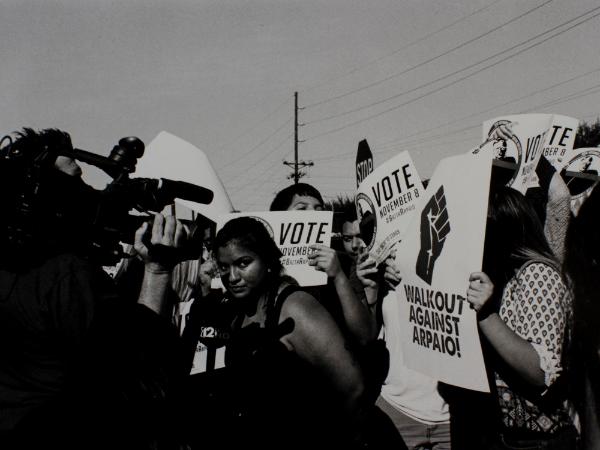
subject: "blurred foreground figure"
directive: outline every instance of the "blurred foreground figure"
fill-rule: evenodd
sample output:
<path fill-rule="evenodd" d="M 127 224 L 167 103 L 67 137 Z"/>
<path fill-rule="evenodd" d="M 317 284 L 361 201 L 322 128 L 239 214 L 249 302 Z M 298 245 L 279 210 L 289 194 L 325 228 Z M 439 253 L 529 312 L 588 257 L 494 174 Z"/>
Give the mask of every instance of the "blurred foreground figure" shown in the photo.
<path fill-rule="evenodd" d="M 145 264 L 143 285 L 137 302 L 125 302 L 117 296 L 114 283 L 90 253 L 90 216 L 97 205 L 99 193 L 83 182 L 79 165 L 68 154 L 73 149 L 69 134 L 53 129 L 36 132 L 26 129 L 0 151 L 0 202 L 3 212 L 0 222 L 0 446 L 4 449 L 54 448 L 69 449 L 139 449 L 162 448 L 169 441 L 167 407 L 173 364 L 171 360 L 177 337 L 167 318 L 160 316 L 166 309 L 165 298 L 175 251 L 185 241 L 185 231 L 175 219 L 156 215 L 152 223 L 144 222 L 132 238 Z"/>
<path fill-rule="evenodd" d="M 584 203 L 577 216 L 573 218 L 568 233 L 565 266 L 573 282 L 574 295 L 574 325 L 572 351 L 570 358 L 572 375 L 570 386 L 581 421 L 583 449 L 600 449 L 600 294 L 598 290 L 598 283 L 600 279 L 600 190 L 596 187 L 589 198 Z"/>

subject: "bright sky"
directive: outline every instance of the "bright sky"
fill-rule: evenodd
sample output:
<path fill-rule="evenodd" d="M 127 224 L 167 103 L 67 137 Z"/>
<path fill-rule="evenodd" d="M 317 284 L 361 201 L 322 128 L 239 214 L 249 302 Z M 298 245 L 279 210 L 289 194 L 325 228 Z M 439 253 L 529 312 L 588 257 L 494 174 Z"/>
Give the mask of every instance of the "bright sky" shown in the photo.
<path fill-rule="evenodd" d="M 57 127 L 70 132 L 75 146 L 106 155 L 121 137 L 135 135 L 148 144 L 163 129 L 201 147 L 215 167 L 238 210 L 267 209 L 275 192 L 291 183 L 286 177 L 292 172 L 282 161 L 293 161 L 293 93 L 299 91 L 300 119 L 300 159 L 315 162 L 302 180 L 314 185 L 327 197 L 353 192 L 355 185 L 354 163 L 358 141 L 368 139 L 376 166 L 403 150 L 409 150 L 422 178 L 429 177 L 440 158 L 467 151 L 480 142 L 482 121 L 504 114 L 526 112 L 558 113 L 593 122 L 600 114 L 600 6 L 596 0 L 252 0 L 84 0 L 1 0 L 0 5 L 0 45 L 2 60 L 0 123 L 4 134 L 28 126 L 35 128 Z M 108 179 L 90 170 L 87 177 L 98 187 Z"/>

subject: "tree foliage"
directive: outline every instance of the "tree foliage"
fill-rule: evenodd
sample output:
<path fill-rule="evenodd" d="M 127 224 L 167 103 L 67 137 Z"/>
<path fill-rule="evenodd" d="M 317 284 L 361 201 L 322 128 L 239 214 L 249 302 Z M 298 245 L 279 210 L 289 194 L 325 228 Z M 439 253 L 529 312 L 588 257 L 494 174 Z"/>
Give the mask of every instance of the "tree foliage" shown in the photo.
<path fill-rule="evenodd" d="M 582 121 L 579 125 L 574 144 L 574 148 L 579 148 L 596 147 L 600 146 L 600 118 L 597 118 L 595 122 L 589 123 Z"/>

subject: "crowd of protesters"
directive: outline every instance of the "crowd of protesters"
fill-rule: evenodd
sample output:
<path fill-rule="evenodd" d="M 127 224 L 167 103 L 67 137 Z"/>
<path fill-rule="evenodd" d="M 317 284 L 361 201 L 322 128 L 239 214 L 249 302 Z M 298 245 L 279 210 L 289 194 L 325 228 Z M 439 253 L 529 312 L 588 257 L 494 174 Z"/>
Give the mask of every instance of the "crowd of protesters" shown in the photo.
<path fill-rule="evenodd" d="M 303 288 L 283 270 L 280 251 L 266 227 L 256 218 L 240 217 L 229 220 L 215 234 L 215 224 L 203 217 L 189 224 L 158 214 L 140 225 L 132 238 L 133 246 L 114 279 L 109 278 L 90 252 L 86 205 L 97 204 L 98 193 L 83 183 L 76 160 L 64 156 L 72 146 L 69 135 L 58 130 L 25 130 L 1 152 L 1 200 L 6 213 L 0 221 L 4 234 L 0 258 L 0 448 L 196 449 L 220 447 L 423 449 L 600 449 L 600 301 L 597 288 L 600 271 L 600 190 L 594 190 L 575 217 L 564 207 L 566 189 L 556 175 L 540 176 L 541 191 L 525 196 L 492 176 L 482 269 L 464 280 L 466 302 L 476 311 L 490 388 L 488 395 L 451 386 L 409 369 L 404 365 L 395 290 L 403 278 L 395 263 L 395 250 L 379 267 L 365 248 L 352 196 L 326 205 L 318 189 L 301 182 L 281 190 L 270 203 L 270 211 L 334 210 L 334 237 L 330 245 L 313 244 L 308 263 L 328 276 L 325 286 Z M 183 258 L 181 248 L 199 246 L 196 259 Z"/>

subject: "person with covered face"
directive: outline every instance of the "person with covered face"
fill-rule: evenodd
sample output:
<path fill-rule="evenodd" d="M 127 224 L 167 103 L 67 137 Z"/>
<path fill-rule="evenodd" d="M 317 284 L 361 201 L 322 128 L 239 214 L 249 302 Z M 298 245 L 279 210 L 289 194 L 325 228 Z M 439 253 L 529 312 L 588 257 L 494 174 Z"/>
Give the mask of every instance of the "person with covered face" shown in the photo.
<path fill-rule="evenodd" d="M 313 252 L 309 257 L 309 264 L 328 275 L 328 282 L 327 286 L 312 292 L 328 310 L 332 314 L 339 326 L 351 336 L 355 343 L 362 346 L 374 340 L 376 335 L 370 319 L 370 313 L 360 286 L 353 285 L 350 279 L 350 269 L 352 262 L 348 265 L 348 273 L 345 272 L 342 258 L 332 247 L 316 243 L 313 247 Z M 325 204 L 319 191 L 311 185 L 304 183 L 298 183 L 289 186 L 278 192 L 270 207 L 270 211 L 323 211 Z"/>

